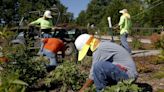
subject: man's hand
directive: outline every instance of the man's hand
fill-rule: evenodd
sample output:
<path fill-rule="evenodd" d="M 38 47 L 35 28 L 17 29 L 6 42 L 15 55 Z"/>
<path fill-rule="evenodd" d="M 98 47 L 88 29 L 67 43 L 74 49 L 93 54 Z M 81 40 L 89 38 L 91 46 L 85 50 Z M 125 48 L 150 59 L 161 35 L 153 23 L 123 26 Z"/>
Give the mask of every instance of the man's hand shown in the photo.
<path fill-rule="evenodd" d="M 114 26 L 113 27 L 114 30 L 119 28 L 119 25 L 117 24 Z"/>
<path fill-rule="evenodd" d="M 92 79 L 88 79 L 80 90 L 79 92 L 84 92 L 84 90 L 93 84 L 93 80 Z"/>

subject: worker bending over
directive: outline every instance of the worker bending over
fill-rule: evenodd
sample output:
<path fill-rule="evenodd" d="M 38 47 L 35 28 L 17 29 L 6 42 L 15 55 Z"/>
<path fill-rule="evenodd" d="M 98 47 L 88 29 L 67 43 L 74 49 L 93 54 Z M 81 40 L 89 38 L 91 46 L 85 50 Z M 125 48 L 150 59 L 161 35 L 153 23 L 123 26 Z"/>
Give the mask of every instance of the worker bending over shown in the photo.
<path fill-rule="evenodd" d="M 97 92 L 99 92 L 104 88 L 109 85 L 113 85 L 122 80 L 132 79 L 136 79 L 137 77 L 136 65 L 135 64 L 129 52 L 121 46 L 117 44 L 111 42 L 107 40 L 101 41 L 97 39 L 93 36 L 88 34 L 81 34 L 75 41 L 75 45 L 79 52 L 78 57 L 78 61 L 81 61 L 84 57 L 86 55 L 92 55 L 93 57 L 92 64 L 89 76 L 89 78 L 80 90 L 80 92 L 84 92 L 84 88 L 85 89 L 91 85 L 94 82 Z"/>
<path fill-rule="evenodd" d="M 57 61 L 56 56 L 57 52 L 61 50 L 61 52 L 64 48 L 64 44 L 63 41 L 57 38 L 42 38 L 43 46 L 43 55 L 44 55 L 48 58 L 50 62 L 48 66 L 47 64 L 47 70 L 50 71 L 56 67 L 57 65 Z"/>

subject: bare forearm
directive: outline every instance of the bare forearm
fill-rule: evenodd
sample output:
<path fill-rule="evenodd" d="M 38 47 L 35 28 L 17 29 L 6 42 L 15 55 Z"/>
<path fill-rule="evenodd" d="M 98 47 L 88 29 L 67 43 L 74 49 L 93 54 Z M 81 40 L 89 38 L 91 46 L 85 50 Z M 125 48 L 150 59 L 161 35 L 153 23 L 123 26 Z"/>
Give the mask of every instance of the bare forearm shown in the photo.
<path fill-rule="evenodd" d="M 84 92 L 84 90 L 93 84 L 93 80 L 92 79 L 88 79 L 80 90 L 79 92 Z"/>

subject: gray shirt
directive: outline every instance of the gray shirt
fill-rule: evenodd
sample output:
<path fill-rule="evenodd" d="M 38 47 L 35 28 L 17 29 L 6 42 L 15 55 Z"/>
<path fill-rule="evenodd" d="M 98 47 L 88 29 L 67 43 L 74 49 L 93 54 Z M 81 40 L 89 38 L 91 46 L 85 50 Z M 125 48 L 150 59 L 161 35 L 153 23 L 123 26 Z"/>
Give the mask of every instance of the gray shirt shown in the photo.
<path fill-rule="evenodd" d="M 127 73 L 130 79 L 131 78 L 136 78 L 138 73 L 137 74 L 136 67 L 136 66 L 130 54 L 121 46 L 115 43 L 109 42 L 111 41 L 103 40 L 105 41 L 101 41 L 99 45 L 99 46 L 95 52 L 93 52 L 93 59 L 91 68 L 89 78 L 93 80 L 93 67 L 96 62 L 100 62 L 109 61 L 113 63 L 114 64 L 119 64 L 123 66 L 127 69 Z"/>

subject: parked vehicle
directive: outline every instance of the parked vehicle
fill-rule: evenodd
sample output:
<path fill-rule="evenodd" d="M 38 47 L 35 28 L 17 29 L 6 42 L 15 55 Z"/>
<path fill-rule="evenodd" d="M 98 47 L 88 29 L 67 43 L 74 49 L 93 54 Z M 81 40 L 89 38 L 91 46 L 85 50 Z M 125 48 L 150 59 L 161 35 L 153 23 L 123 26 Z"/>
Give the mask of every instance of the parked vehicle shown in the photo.
<path fill-rule="evenodd" d="M 53 31 L 52 29 L 52 34 L 54 38 L 59 38 L 63 41 L 65 45 L 65 49 L 64 53 L 60 53 L 59 51 L 59 54 L 64 54 L 64 57 L 72 56 L 74 59 L 72 60 L 77 59 L 76 55 L 77 53 L 74 43 L 75 39 L 80 35 L 84 33 L 87 33 L 87 30 L 85 29 L 80 29 L 76 28 L 68 29 L 64 27 L 65 28 L 60 27 L 56 27 Z M 41 33 L 39 29 L 40 28 L 35 27 L 31 27 L 27 28 L 28 27 L 21 27 L 23 28 L 16 29 L 12 29 L 12 31 L 14 31 L 18 30 L 18 34 L 11 42 L 12 45 L 22 45 L 28 49 L 33 50 L 39 50 L 40 44 L 40 37 Z"/>

